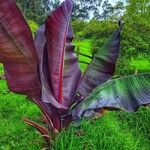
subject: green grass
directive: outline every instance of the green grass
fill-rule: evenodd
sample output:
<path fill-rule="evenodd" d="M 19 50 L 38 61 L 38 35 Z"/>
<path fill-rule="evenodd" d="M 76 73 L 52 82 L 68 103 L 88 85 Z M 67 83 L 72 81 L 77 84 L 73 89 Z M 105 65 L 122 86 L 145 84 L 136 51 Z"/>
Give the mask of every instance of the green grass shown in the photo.
<path fill-rule="evenodd" d="M 22 117 L 25 116 L 32 118 L 34 118 L 34 116 L 39 116 L 39 111 L 35 105 L 31 104 L 31 102 L 27 101 L 25 97 L 26 96 L 22 96 L 15 94 L 14 94 L 8 91 L 5 81 L 2 81 L 1 79 L 0 84 L 0 150 L 7 150 L 14 149 L 18 150 L 35 149 L 39 149 L 40 144 L 42 147 L 42 138 L 39 136 L 37 136 L 37 132 L 32 128 L 28 126 L 22 121 Z"/>
<path fill-rule="evenodd" d="M 137 70 L 139 72 L 150 71 L 150 59 L 146 58 L 139 58 L 137 59 L 131 59 L 130 65 L 132 69 Z"/>
<path fill-rule="evenodd" d="M 141 108 L 138 112 L 134 113 L 116 112 L 109 112 L 104 116 L 96 121 L 92 121 L 83 120 L 81 124 L 81 129 L 77 129 L 73 124 L 67 129 L 61 132 L 56 138 L 56 139 L 52 145 L 52 149 L 57 150 L 111 150 L 121 150 L 119 149 L 126 150 L 149 150 L 150 146 L 150 130 L 149 126 L 150 120 L 150 109 L 145 108 Z M 24 96 L 19 95 L 8 92 L 8 90 L 5 81 L 0 81 L 0 149 L 3 150 L 28 150 L 26 149 L 33 150 L 37 150 L 42 148 L 42 144 L 43 140 L 42 139 L 36 130 L 22 122 L 22 117 L 25 116 L 34 119 L 37 115 L 39 118 L 40 114 L 39 109 L 25 98 Z M 79 132 L 83 133 L 80 135 L 78 135 Z"/>
<path fill-rule="evenodd" d="M 88 39 L 80 41 L 75 41 L 74 43 L 76 47 L 75 51 L 77 51 L 77 46 L 81 47 L 80 48 L 80 52 L 87 55 L 92 56 L 91 52 L 92 44 L 92 40 Z M 91 59 L 84 56 L 79 55 L 81 56 L 79 56 L 79 61 L 83 61 L 88 63 L 92 60 Z M 86 64 L 80 63 L 80 67 L 83 73 L 85 71 L 88 65 Z"/>
<path fill-rule="evenodd" d="M 4 74 L 3 67 L 2 63 L 1 65 L 0 63 L 0 75 Z"/>
<path fill-rule="evenodd" d="M 149 116 L 150 114 L 150 110 L 144 109 L 146 108 L 141 108 L 138 112 L 134 113 L 114 112 L 110 112 L 101 118 L 95 121 L 83 121 L 81 127 L 81 128 L 78 132 L 82 132 L 82 135 L 77 135 L 77 130 L 73 125 L 66 131 L 64 131 L 59 135 L 57 140 L 56 140 L 54 145 L 53 148 L 57 150 L 84 150 L 82 149 L 91 150 L 121 150 L 119 149 L 126 150 L 148 150 L 150 147 L 150 130 L 149 126 L 150 120 Z"/>
<path fill-rule="evenodd" d="M 150 121 L 150 109 L 146 108 L 140 108 L 139 112 L 134 113 L 116 112 L 108 112 L 106 115 L 95 121 L 91 120 L 90 121 L 84 120 L 81 123 L 81 129 L 76 128 L 73 123 L 68 129 L 62 131 L 56 138 L 52 145 L 51 149 L 56 150 L 121 150 L 150 150 L 150 127 L 149 129 Z M 6 85 L 6 82 L 1 80 L 0 83 L 0 150 L 38 150 L 42 149 L 43 145 L 43 139 L 35 129 L 27 125 L 21 120 L 25 116 L 34 120 L 35 118 L 40 116 L 40 111 L 36 106 L 26 99 L 26 97 L 9 92 Z M 91 56 L 90 48 L 91 50 L 91 40 L 85 40 L 81 42 L 75 41 L 75 45 L 80 45 L 81 52 Z M 80 60 L 89 62 L 90 60 L 85 57 L 79 57 Z M 82 71 L 86 70 L 86 65 L 80 64 Z M 2 65 L 0 65 L 0 73 L 3 73 Z"/>

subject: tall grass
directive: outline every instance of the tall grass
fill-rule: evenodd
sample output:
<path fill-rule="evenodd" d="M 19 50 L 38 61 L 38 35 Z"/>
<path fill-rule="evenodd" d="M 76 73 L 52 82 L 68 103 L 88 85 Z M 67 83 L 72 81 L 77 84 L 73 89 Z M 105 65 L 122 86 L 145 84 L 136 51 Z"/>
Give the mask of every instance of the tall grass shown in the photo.
<path fill-rule="evenodd" d="M 2 81 L 1 79 L 0 84 L 0 150 L 14 150 L 12 149 L 18 150 L 35 149 L 39 149 L 40 146 L 42 146 L 42 138 L 36 134 L 38 133 L 32 128 L 28 126 L 22 121 L 22 117 L 25 116 L 32 118 L 34 118 L 34 116 L 39 116 L 39 112 L 38 108 L 26 99 L 25 96 L 21 96 L 16 94 L 14 94 L 8 91 L 5 81 Z"/>

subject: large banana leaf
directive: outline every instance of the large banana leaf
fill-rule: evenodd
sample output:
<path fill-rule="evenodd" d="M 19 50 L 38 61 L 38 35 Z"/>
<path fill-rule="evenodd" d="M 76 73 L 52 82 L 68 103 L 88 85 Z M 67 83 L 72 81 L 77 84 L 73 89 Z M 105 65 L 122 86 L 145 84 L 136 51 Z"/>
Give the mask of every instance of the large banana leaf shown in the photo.
<path fill-rule="evenodd" d="M 120 20 L 118 29 L 114 32 L 105 44 L 105 45 L 98 49 L 97 53 L 95 54 L 93 59 L 88 67 L 81 80 L 78 87 L 76 96 L 74 100 L 76 101 L 80 101 L 87 97 L 95 87 L 102 84 L 112 77 L 113 73 L 114 74 L 116 62 L 118 58 L 120 46 L 121 37 L 120 34 L 122 27 L 122 23 Z"/>
<path fill-rule="evenodd" d="M 41 83 L 41 100 L 46 103 L 50 103 L 57 108 L 63 108 L 63 106 L 59 103 L 57 101 L 54 97 L 51 90 L 50 86 L 49 77 L 49 70 L 48 72 L 49 68 L 47 52 L 46 44 L 45 29 L 45 25 L 42 25 L 37 31 L 35 35 L 34 43 L 35 43 L 36 50 L 38 55 L 39 63 L 39 75 Z"/>
<path fill-rule="evenodd" d="M 114 109 L 112 108 L 120 109 L 126 111 L 132 112 L 135 111 L 142 105 L 150 104 L 150 73 L 148 73 L 146 74 L 133 75 L 117 79 L 112 80 L 104 84 L 99 86 L 91 93 L 89 97 L 88 97 L 82 102 L 76 106 L 73 111 L 73 116 L 80 117 L 85 115 L 86 114 L 90 114 L 91 116 L 95 109 L 105 108 Z"/>
<path fill-rule="evenodd" d="M 5 74 L 7 81 L 9 89 L 14 92 L 25 94 L 33 98 L 40 98 L 40 86 L 37 71 L 37 66 L 38 60 L 36 52 L 33 41 L 31 32 L 28 26 L 21 13 L 21 12 L 16 5 L 14 1 L 10 0 L 1 0 L 0 3 L 0 60 L 4 65 Z"/>
<path fill-rule="evenodd" d="M 71 15 L 72 7 L 73 3 L 72 0 L 66 0 L 62 5 L 55 10 L 47 19 L 45 25 L 46 26 L 45 33 L 47 42 L 46 45 L 48 58 L 49 76 L 49 85 L 51 86 L 51 90 L 54 97 L 60 104 L 63 104 L 63 70 L 64 58 L 65 48 L 66 38 L 68 30 L 69 23 Z"/>
<path fill-rule="evenodd" d="M 63 4 L 54 11 L 47 19 L 45 24 L 40 27 L 36 33 L 35 39 L 34 41 L 38 55 L 39 61 L 39 75 L 41 83 L 42 90 L 41 94 L 41 98 L 43 102 L 37 101 L 35 101 L 40 108 L 44 111 L 47 116 L 49 116 L 53 125 L 53 129 L 55 129 L 60 130 L 61 126 L 60 117 L 57 108 L 63 108 L 65 109 L 68 104 L 66 100 L 65 105 L 64 105 L 62 89 L 63 88 L 62 84 L 63 80 L 63 71 L 64 55 L 65 53 L 66 35 L 69 39 L 70 35 L 70 31 L 69 33 L 68 31 L 68 27 L 71 13 L 72 5 L 72 1 L 70 0 L 66 0 Z M 63 102 L 61 104 L 57 96 L 59 95 L 60 93 L 62 96 L 62 100 Z M 66 80 L 69 76 L 64 77 Z M 48 104 L 51 103 L 52 105 Z M 57 89 L 60 88 L 59 90 Z"/>
<path fill-rule="evenodd" d="M 80 71 L 77 58 L 74 53 L 74 47 L 72 43 L 73 37 L 74 37 L 73 32 L 71 28 L 71 26 L 69 26 L 66 42 L 65 55 L 64 65 L 63 84 L 63 95 L 64 99 L 63 106 L 62 106 L 58 103 L 52 94 L 50 87 L 48 77 L 49 79 L 48 65 L 47 50 L 45 44 L 46 46 L 45 29 L 45 25 L 42 25 L 37 31 L 35 36 L 35 40 L 34 40 L 36 48 L 38 54 L 39 62 L 39 75 L 41 82 L 42 90 L 41 97 L 42 101 L 33 101 L 41 108 L 43 108 L 40 110 L 44 111 L 45 116 L 49 116 L 53 125 L 53 128 L 60 130 L 61 125 L 60 122 L 60 117 L 57 112 L 57 109 L 56 110 L 53 106 L 57 107 L 55 108 L 63 108 L 64 105 L 65 106 L 69 107 L 70 103 L 71 105 L 71 100 L 73 97 L 75 93 L 77 85 L 81 75 L 81 71 Z M 47 104 L 49 103 L 53 104 L 51 105 Z M 67 121 L 71 119 L 69 118 L 68 118 Z M 67 124 L 66 122 L 62 124 Z M 47 108 L 50 107 L 50 109 Z"/>
<path fill-rule="evenodd" d="M 49 69 L 47 53 L 46 43 L 45 32 L 45 25 L 43 25 L 37 30 L 34 41 L 36 49 L 38 55 L 39 63 L 39 75 L 41 83 L 41 100 L 46 103 L 50 103 L 56 107 L 59 108 L 63 107 L 56 101 L 56 100 L 52 94 L 52 93 L 49 83 L 49 71 L 48 71 Z"/>
<path fill-rule="evenodd" d="M 48 17 L 45 24 L 40 27 L 37 32 L 35 38 L 35 44 L 38 55 L 39 61 L 39 74 L 42 86 L 42 94 L 41 98 L 44 102 L 49 103 L 50 103 L 57 108 L 65 108 L 63 102 L 64 104 L 63 93 L 62 94 L 63 82 L 63 69 L 65 49 L 66 39 L 71 12 L 72 6 L 72 0 L 67 0 L 51 14 Z M 58 95 L 61 95 L 61 100 L 63 101 L 61 104 L 59 100 Z M 70 31 L 68 34 L 70 35 Z"/>
<path fill-rule="evenodd" d="M 73 99 L 79 80 L 81 76 L 81 72 L 79 67 L 78 60 L 74 52 L 74 50 L 75 46 L 72 43 L 72 41 L 74 37 L 73 31 L 70 25 L 69 27 L 66 41 L 65 52 L 64 66 L 63 81 L 63 96 L 64 100 L 63 104 L 68 107 L 71 103 L 71 99 Z M 47 53 L 45 52 L 47 51 L 45 46 L 46 42 L 45 33 L 45 25 L 42 25 L 37 31 L 35 37 L 35 44 L 39 60 L 39 74 L 41 82 L 42 90 L 42 95 L 41 99 L 45 102 L 49 103 L 50 102 L 55 106 L 58 108 L 62 106 L 55 100 L 55 99 L 52 94 L 50 87 L 48 78 L 49 78 Z"/>

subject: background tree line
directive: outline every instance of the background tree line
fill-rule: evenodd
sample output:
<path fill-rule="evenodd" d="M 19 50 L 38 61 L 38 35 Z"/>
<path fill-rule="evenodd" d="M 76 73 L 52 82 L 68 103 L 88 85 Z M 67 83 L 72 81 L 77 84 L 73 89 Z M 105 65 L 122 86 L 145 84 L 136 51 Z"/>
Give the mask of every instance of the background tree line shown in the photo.
<path fill-rule="evenodd" d="M 116 28 L 117 24 L 116 23 L 120 17 L 125 22 L 122 34 L 121 54 L 118 62 L 118 66 L 116 72 L 117 75 L 131 74 L 137 71 L 140 72 L 145 72 L 150 71 L 150 11 L 150 0 L 127 0 L 117 2 L 112 5 L 110 0 L 74 0 L 74 6 L 72 16 L 72 25 L 74 29 L 76 36 L 76 41 L 83 41 L 86 39 L 90 39 L 92 45 L 91 49 L 91 53 L 96 53 L 96 48 L 102 46 L 106 40 L 110 35 Z M 35 32 L 38 26 L 42 24 L 48 14 L 56 7 L 57 7 L 61 0 L 16 0 L 18 4 L 21 8 L 32 29 L 33 32 Z"/>
<path fill-rule="evenodd" d="M 107 0 L 74 0 L 74 4 L 72 16 L 72 19 L 88 20 L 94 18 L 99 20 L 102 19 L 106 20 L 107 19 L 110 17 L 115 16 L 119 16 L 117 15 L 122 13 L 121 12 L 124 8 L 124 3 L 119 1 L 118 2 L 117 1 L 115 6 L 111 6 L 113 5 Z M 20 6 L 23 11 L 24 14 L 27 19 L 31 19 L 38 23 L 39 24 L 41 24 L 46 16 L 56 7 L 60 4 L 60 0 L 16 0 L 17 4 Z"/>

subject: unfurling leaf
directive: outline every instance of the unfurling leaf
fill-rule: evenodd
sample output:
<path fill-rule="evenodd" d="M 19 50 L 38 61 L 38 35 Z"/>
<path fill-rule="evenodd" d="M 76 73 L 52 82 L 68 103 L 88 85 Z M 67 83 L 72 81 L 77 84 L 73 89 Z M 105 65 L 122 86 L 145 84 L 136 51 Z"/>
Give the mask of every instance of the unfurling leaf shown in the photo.
<path fill-rule="evenodd" d="M 62 105 L 59 104 L 55 98 L 54 99 L 53 92 L 52 93 L 51 88 L 49 80 L 49 68 L 47 52 L 46 44 L 45 31 L 45 25 L 43 25 L 37 30 L 34 41 L 36 49 L 38 55 L 39 63 L 39 68 L 38 66 L 39 72 L 39 76 L 41 83 L 41 100 L 46 103 L 50 103 L 57 108 L 62 108 Z"/>
<path fill-rule="evenodd" d="M 64 60 L 65 48 L 66 38 L 68 30 L 69 22 L 71 16 L 72 6 L 73 5 L 72 0 L 66 0 L 63 4 L 54 11 L 47 19 L 45 25 L 46 26 L 45 33 L 47 42 L 46 45 L 48 58 L 49 76 L 49 82 L 51 86 L 51 92 L 52 92 L 55 99 L 62 105 L 63 105 L 63 66 Z"/>
<path fill-rule="evenodd" d="M 41 95 L 41 99 L 43 102 L 35 100 L 36 103 L 41 107 L 41 106 L 46 105 L 47 109 L 46 107 L 47 113 L 44 115 L 48 114 L 52 124 L 54 130 L 56 130 L 60 131 L 61 126 L 60 119 L 61 114 L 62 114 L 60 107 L 61 108 L 66 109 L 70 104 L 71 98 L 74 94 L 76 90 L 76 87 L 80 78 L 80 72 L 79 67 L 77 63 L 77 58 L 74 56 L 73 51 L 74 47 L 71 43 L 71 42 L 73 38 L 72 31 L 69 27 L 69 31 L 68 28 L 72 6 L 72 0 L 67 0 L 51 14 L 50 15 L 46 21 L 45 25 L 42 25 L 38 30 L 36 34 L 34 42 L 35 44 L 38 55 L 39 61 L 39 75 L 41 83 L 42 90 Z M 64 59 L 66 60 L 67 59 L 63 57 L 65 55 L 73 56 L 66 61 L 65 61 L 65 66 L 68 65 L 68 60 L 71 60 L 70 66 L 63 72 L 64 67 L 63 64 Z M 76 79 L 75 84 L 70 84 L 74 86 L 67 85 L 70 87 L 63 89 L 64 85 L 65 82 L 73 82 L 74 79 Z M 72 76 L 68 75 L 68 71 L 70 74 L 70 70 L 72 70 L 75 68 L 74 72 L 77 72 L 75 76 Z M 62 102 L 61 104 L 57 96 L 62 94 Z M 71 50 L 71 52 L 70 53 L 66 52 L 65 54 L 65 50 Z M 61 111 L 57 112 L 57 108 Z M 64 89 L 64 95 L 63 96 L 63 92 Z M 41 111 L 45 110 L 45 106 L 43 110 Z M 60 88 L 60 90 L 57 89 Z M 69 67 L 71 66 L 72 68 Z"/>
<path fill-rule="evenodd" d="M 50 87 L 51 87 L 49 81 L 48 63 L 47 54 L 45 33 L 45 25 L 42 25 L 38 30 L 36 33 L 35 40 L 35 44 L 38 55 L 39 61 L 39 74 L 41 82 L 42 89 L 41 98 L 43 101 L 48 103 L 49 102 L 55 106 L 55 107 L 59 108 L 64 106 L 69 107 L 73 98 L 75 94 L 78 83 L 81 76 L 81 72 L 79 67 L 78 60 L 74 52 L 74 47 L 75 47 L 72 43 L 72 41 L 74 37 L 73 32 L 71 26 L 69 26 L 69 27 L 66 40 L 65 48 L 65 52 L 63 78 L 63 106 L 58 103 L 52 94 L 52 91 Z"/>

